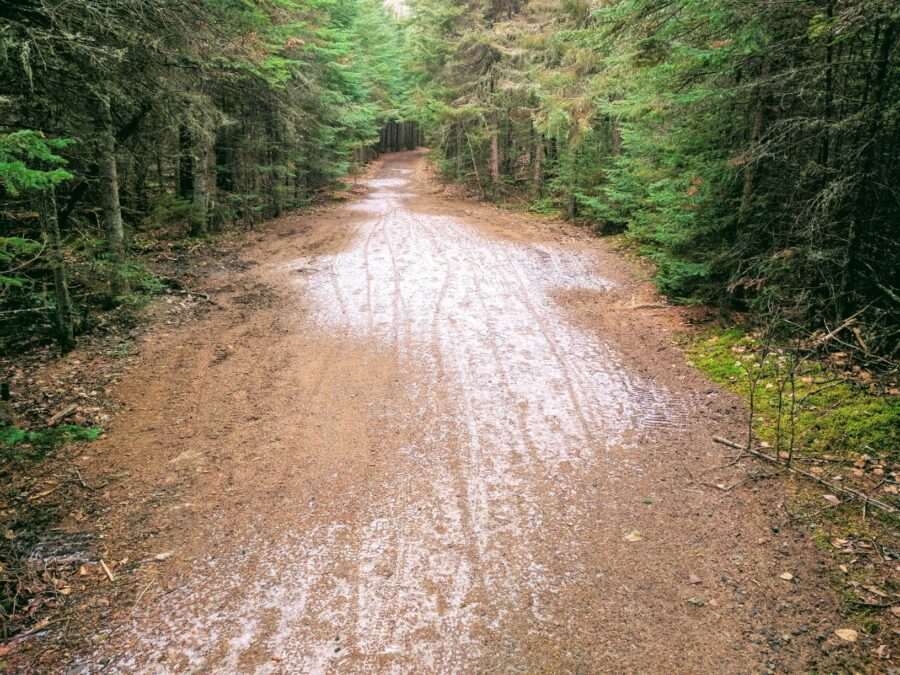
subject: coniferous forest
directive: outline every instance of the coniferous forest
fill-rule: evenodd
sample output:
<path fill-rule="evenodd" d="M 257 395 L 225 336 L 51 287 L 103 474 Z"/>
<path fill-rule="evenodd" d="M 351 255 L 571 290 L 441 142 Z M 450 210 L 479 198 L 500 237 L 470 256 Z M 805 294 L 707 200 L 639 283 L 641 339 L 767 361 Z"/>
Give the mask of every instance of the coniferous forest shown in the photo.
<path fill-rule="evenodd" d="M 454 178 L 478 182 L 480 189 L 496 197 L 528 200 L 534 209 L 566 213 L 606 233 L 626 230 L 657 263 L 659 288 L 672 297 L 773 316 L 786 325 L 833 329 L 851 316 L 864 316 L 873 349 L 897 356 L 898 232 L 900 225 L 900 77 L 897 72 L 899 11 L 893 2 L 620 2 L 496 0 L 479 4 L 420 1 L 413 6 L 419 28 L 409 37 L 415 58 L 416 106 L 444 171 Z"/>
<path fill-rule="evenodd" d="M 800 331 L 833 328 L 852 317 L 865 328 L 867 348 L 889 359 L 897 355 L 900 87 L 897 69 L 899 12 L 893 2 L 707 2 L 503 0 L 472 2 L 417 0 L 398 17 L 376 0 L 327 0 L 282 2 L 42 1 L 5 2 L 0 39 L 2 127 L 0 140 L 2 301 L 5 323 L 18 332 L 26 322 L 53 326 L 61 344 L 68 349 L 93 312 L 152 286 L 136 259 L 135 235 L 179 223 L 186 238 L 253 224 L 305 203 L 383 147 L 388 123 L 417 121 L 442 172 L 490 197 L 568 216 L 603 233 L 625 232 L 656 262 L 658 286 L 672 298 L 767 316 Z M 394 146 L 418 144 L 415 137 L 393 140 Z"/>
<path fill-rule="evenodd" d="M 6 342 L 24 340 L 27 325 L 42 329 L 51 323 L 61 346 L 71 349 L 79 332 L 90 327 L 92 313 L 153 290 L 155 282 L 139 264 L 141 235 L 172 226 L 182 237 L 199 237 L 233 228 L 244 228 L 309 202 L 317 193 L 334 187 L 353 165 L 375 153 L 384 124 L 397 120 L 404 83 L 401 31 L 379 0 L 348 0 L 248 2 L 139 0 L 55 2 L 30 0 L 4 3 L 0 25 L 0 181 L 2 185 L 0 290 Z"/>
<path fill-rule="evenodd" d="M 897 667 L 900 610 L 900 3 L 892 0 L 0 0 L 0 672 L 885 672 Z"/>

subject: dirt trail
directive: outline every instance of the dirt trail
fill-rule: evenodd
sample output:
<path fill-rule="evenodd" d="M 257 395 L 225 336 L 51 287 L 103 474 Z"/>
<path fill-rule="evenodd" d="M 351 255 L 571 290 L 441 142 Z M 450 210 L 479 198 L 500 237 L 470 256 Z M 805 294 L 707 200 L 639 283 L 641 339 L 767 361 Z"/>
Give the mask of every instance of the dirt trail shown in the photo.
<path fill-rule="evenodd" d="M 116 611 L 74 663 L 121 672 L 470 672 L 474 671 L 695 672 L 801 670 L 821 655 L 815 638 L 835 627 L 811 547 L 784 529 L 775 534 L 761 504 L 778 501 L 766 485 L 723 493 L 699 483 L 737 482 L 743 475 L 735 468 L 716 469 L 728 454 L 710 441 L 713 434 L 740 436 L 738 404 L 689 367 L 670 336 L 679 324 L 670 311 L 628 307 L 653 300 L 652 291 L 598 241 L 572 227 L 528 219 L 442 196 L 427 179 L 420 153 L 388 156 L 368 182 L 366 197 L 315 216 L 286 217 L 246 251 L 247 271 L 224 270 L 207 282 L 219 308 L 197 323 L 146 339 L 139 367 L 120 388 L 126 407 L 105 440 L 88 448 L 80 469 L 88 481 L 112 474 L 121 479 L 105 493 L 111 507 L 102 524 L 113 556 L 137 559 L 173 549 L 172 558 L 135 567 L 138 602 Z"/>

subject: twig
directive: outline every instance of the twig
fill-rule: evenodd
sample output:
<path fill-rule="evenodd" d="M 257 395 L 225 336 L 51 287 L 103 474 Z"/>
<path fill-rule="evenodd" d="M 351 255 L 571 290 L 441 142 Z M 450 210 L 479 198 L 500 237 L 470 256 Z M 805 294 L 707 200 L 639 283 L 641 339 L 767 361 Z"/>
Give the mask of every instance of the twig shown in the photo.
<path fill-rule="evenodd" d="M 46 241 L 43 241 L 40 249 L 35 257 L 14 267 L 4 271 L 0 272 L 0 275 L 8 275 L 12 273 L 22 269 L 27 266 L 36 261 L 40 258 L 44 251 L 47 245 Z"/>
<path fill-rule="evenodd" d="M 871 303 L 855 313 L 833 330 L 826 334 L 826 335 L 815 340 L 813 344 L 816 346 L 820 346 L 834 337 L 844 329 L 854 323 L 855 319 L 863 313 L 873 304 Z"/>
<path fill-rule="evenodd" d="M 137 607 L 140 601 L 146 592 L 153 584 L 157 582 L 157 579 L 152 579 L 144 588 L 138 596 L 131 610 L 131 614 L 133 614 Z"/>
<path fill-rule="evenodd" d="M 777 458 L 753 449 L 739 445 L 726 439 L 714 435 L 713 441 L 733 448 L 738 449 L 765 460 L 783 467 L 789 471 L 807 478 L 828 487 L 834 491 L 849 495 L 860 500 L 865 504 L 870 504 L 888 513 L 895 513 L 896 509 L 889 504 L 877 500 L 857 491 L 848 488 L 842 487 L 818 477 L 811 473 L 793 467 L 787 466 Z"/>
<path fill-rule="evenodd" d="M 673 305 L 662 303 L 643 303 L 645 304 L 631 305 L 626 307 L 631 310 L 646 309 L 661 309 L 672 308 Z"/>
<path fill-rule="evenodd" d="M 73 403 L 51 416 L 46 423 L 48 427 L 52 427 L 66 417 L 73 413 L 77 409 L 77 405 Z"/>
<path fill-rule="evenodd" d="M 213 302 L 207 294 L 199 292 L 181 289 L 171 289 L 166 292 L 173 295 L 177 295 L 192 296 L 198 297 L 208 302 Z"/>
<path fill-rule="evenodd" d="M 115 578 L 112 572 L 103 559 L 101 557 L 100 562 L 101 566 L 111 582 L 115 582 Z"/>
<path fill-rule="evenodd" d="M 871 603 L 863 601 L 856 601 L 854 600 L 850 602 L 855 605 L 860 606 L 871 608 L 875 608 L 882 609 L 894 606 L 897 602 L 877 603 Z"/>
<path fill-rule="evenodd" d="M 726 487 L 722 485 L 705 482 L 700 483 L 703 485 L 717 489 L 723 492 L 728 492 L 741 485 L 750 481 L 762 480 L 774 477 L 780 474 L 783 470 L 773 473 L 752 475 L 730 486 Z"/>
<path fill-rule="evenodd" d="M 86 483 L 81 474 L 80 470 L 76 469 L 75 472 L 82 487 L 90 491 L 94 491 L 98 489 L 90 486 Z"/>
<path fill-rule="evenodd" d="M 696 482 L 692 473 L 689 469 L 687 465 L 684 461 L 680 454 L 677 454 L 677 456 L 682 465 L 690 480 L 690 484 Z"/>

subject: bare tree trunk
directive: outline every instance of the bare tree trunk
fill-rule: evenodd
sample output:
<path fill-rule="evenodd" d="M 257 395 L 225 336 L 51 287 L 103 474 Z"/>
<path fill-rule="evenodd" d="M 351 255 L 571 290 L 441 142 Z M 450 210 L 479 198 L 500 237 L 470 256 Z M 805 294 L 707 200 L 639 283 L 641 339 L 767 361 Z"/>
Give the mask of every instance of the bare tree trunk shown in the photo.
<path fill-rule="evenodd" d="M 825 107 L 824 114 L 826 125 L 826 130 L 822 137 L 821 165 L 827 169 L 830 157 L 830 139 L 832 132 L 830 125 L 833 116 L 834 76 L 834 72 L 833 63 L 834 59 L 833 50 L 833 39 L 830 35 L 826 47 L 825 97 Z M 833 17 L 834 1 L 832 0 L 827 4 L 827 17 L 830 25 Z"/>
<path fill-rule="evenodd" d="M 536 195 L 541 198 L 543 192 L 543 162 L 544 144 L 543 133 L 538 133 L 536 138 L 533 173 L 533 188 Z"/>
<path fill-rule="evenodd" d="M 178 195 L 181 199 L 188 200 L 191 198 L 192 183 L 194 170 L 193 166 L 192 149 L 193 144 L 190 133 L 186 125 L 182 124 L 178 130 L 179 153 L 176 166 L 177 172 L 177 183 Z"/>
<path fill-rule="evenodd" d="M 101 201 L 107 246 L 110 254 L 110 263 L 109 278 L 111 294 L 114 298 L 122 295 L 128 291 L 127 283 L 122 274 L 121 266 L 124 255 L 124 233 L 119 192 L 116 153 L 116 146 L 109 105 L 107 101 L 100 101 L 100 120 L 101 124 L 98 161 L 101 187 Z"/>
<path fill-rule="evenodd" d="M 765 81 L 769 71 L 768 64 L 764 64 L 762 71 L 760 83 L 757 92 L 757 100 L 751 120 L 751 126 L 748 147 L 748 153 L 753 150 L 761 136 L 765 111 L 765 101 L 767 94 Z M 758 164 L 753 158 L 747 156 L 744 168 L 744 178 L 738 215 L 738 223 L 745 224 L 750 208 L 755 176 Z"/>
<path fill-rule="evenodd" d="M 612 155 L 618 155 L 621 153 L 622 143 L 622 136 L 619 124 L 614 120 L 610 120 L 611 128 L 611 137 Z"/>
<path fill-rule="evenodd" d="M 838 319 L 842 319 L 849 313 L 851 304 L 850 293 L 856 286 L 856 279 L 863 271 L 859 258 L 861 245 L 868 235 L 869 218 L 871 217 L 872 173 L 879 146 L 874 142 L 883 123 L 883 110 L 887 78 L 890 68 L 889 58 L 897 27 L 896 23 L 889 23 L 884 33 L 877 60 L 878 68 L 871 86 L 873 111 L 864 138 L 869 141 L 865 146 L 859 171 L 862 178 L 857 188 L 856 203 L 854 214 L 849 223 L 843 268 L 838 300 Z M 863 100 L 868 100 L 869 90 L 868 86 Z"/>
<path fill-rule="evenodd" d="M 49 260 L 52 267 L 55 304 L 54 315 L 54 324 L 57 341 L 62 351 L 67 352 L 74 348 L 75 316 L 67 284 L 67 277 L 65 263 L 61 248 L 61 238 L 58 223 L 54 189 L 50 188 L 41 195 L 41 222 L 43 234 L 46 242 Z"/>
<path fill-rule="evenodd" d="M 500 168 L 499 145 L 497 122 L 496 113 L 491 116 L 491 137 L 490 142 L 491 160 L 491 177 L 492 183 L 496 186 L 500 180 Z"/>
<path fill-rule="evenodd" d="M 209 144 L 205 134 L 200 132 L 194 149 L 193 162 L 193 204 L 194 208 L 191 232 L 193 236 L 203 236 L 208 233 L 209 191 Z"/>

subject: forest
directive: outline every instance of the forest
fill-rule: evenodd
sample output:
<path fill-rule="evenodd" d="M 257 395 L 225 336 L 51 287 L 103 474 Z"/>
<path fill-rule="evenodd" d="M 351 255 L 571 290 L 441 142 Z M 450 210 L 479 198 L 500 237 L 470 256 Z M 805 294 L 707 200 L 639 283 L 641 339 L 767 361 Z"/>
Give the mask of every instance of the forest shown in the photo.
<path fill-rule="evenodd" d="M 770 320 L 791 334 L 833 329 L 852 319 L 868 351 L 893 363 L 898 353 L 898 224 L 900 220 L 900 82 L 896 67 L 900 10 L 890 1 L 760 2 L 695 2 L 554 0 L 414 1 L 397 16 L 376 0 L 240 1 L 84 0 L 61 3 L 27 0 L 5 4 L 0 44 L 2 126 L 0 140 L 0 299 L 4 347 L 16 349 L 53 331 L 65 350 L 92 324 L 92 314 L 124 303 L 159 284 L 140 264 L 141 247 L 162 229 L 186 238 L 251 225 L 304 204 L 377 153 L 388 122 L 418 123 L 444 176 L 468 183 L 485 197 L 564 215 L 605 234 L 624 232 L 655 263 L 658 287 L 678 302 L 704 303 Z"/>
<path fill-rule="evenodd" d="M 3 348 L 20 349 L 53 335 L 64 351 L 74 347 L 78 334 L 91 330 L 96 313 L 129 304 L 159 288 L 161 283 L 141 264 L 141 255 L 160 232 L 184 240 L 251 226 L 309 202 L 315 195 L 332 187 L 379 145 L 379 134 L 398 118 L 398 105 L 404 88 L 399 28 L 378 0 L 335 0 L 251 2 L 223 0 L 172 2 L 164 0 L 79 0 L 75 2 L 27 1 L 4 2 L 0 27 L 0 160 L 0 305 Z M 394 136 L 380 140 L 396 147 L 411 140 Z"/>
<path fill-rule="evenodd" d="M 900 383 L 900 3 L 890 0 L 0 0 L 0 646 L 1 672 L 882 672 L 896 656 L 900 626 Z"/>
<path fill-rule="evenodd" d="M 899 10 L 894 2 L 863 1 L 789 2 L 536 1 L 498 0 L 480 5 L 422 1 L 413 4 L 418 27 L 411 39 L 414 57 L 415 105 L 445 174 L 469 182 L 493 198 L 529 203 L 531 209 L 561 212 L 604 233 L 625 231 L 657 265 L 657 284 L 666 294 L 685 303 L 699 301 L 764 317 L 790 332 L 834 328 L 852 317 L 860 321 L 870 349 L 895 360 L 898 348 L 898 238 L 900 223 L 900 78 L 897 73 Z"/>

